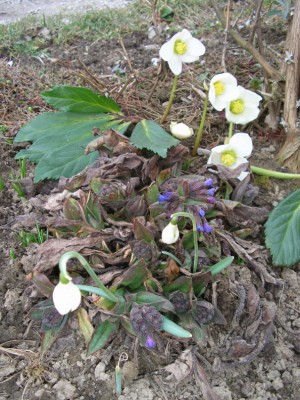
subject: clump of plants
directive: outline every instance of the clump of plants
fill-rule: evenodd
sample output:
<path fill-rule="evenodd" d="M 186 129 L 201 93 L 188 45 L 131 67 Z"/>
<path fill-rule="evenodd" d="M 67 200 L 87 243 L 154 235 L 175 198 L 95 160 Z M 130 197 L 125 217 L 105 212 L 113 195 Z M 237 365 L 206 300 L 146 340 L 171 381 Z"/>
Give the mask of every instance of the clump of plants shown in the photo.
<path fill-rule="evenodd" d="M 209 102 L 215 110 L 224 112 L 230 127 L 223 143 L 212 148 L 207 163 L 199 173 L 190 175 L 183 172 L 183 161 L 188 158 L 189 149 L 178 140 L 193 136 L 193 130 L 182 121 L 172 122 L 168 133 L 162 125 L 170 113 L 179 77 L 187 63 L 198 61 L 205 51 L 205 46 L 186 29 L 175 35 L 161 47 L 160 55 L 168 64 L 174 76 L 170 98 L 159 123 L 136 115 L 125 115 L 114 100 L 81 87 L 59 86 L 42 94 L 44 100 L 58 111 L 41 114 L 19 131 L 15 142 L 30 141 L 32 146 L 18 152 L 17 159 L 27 158 L 36 163 L 35 182 L 48 178 L 55 179 L 63 177 L 64 196 L 60 214 L 51 220 L 49 228 L 55 238 L 41 246 L 40 259 L 45 260 L 51 246 L 59 246 L 59 258 L 37 265 L 32 275 L 35 284 L 48 299 L 36 305 L 31 311 L 31 318 L 41 320 L 43 334 L 43 349 L 47 349 L 65 325 L 72 312 L 76 312 L 81 330 L 86 340 L 89 354 L 103 348 L 119 329 L 125 329 L 128 334 L 137 337 L 142 345 L 149 349 L 154 349 L 162 336 L 171 335 L 183 341 L 192 337 L 198 344 L 204 339 L 207 324 L 225 322 L 218 307 L 204 298 L 205 290 L 217 274 L 229 266 L 234 260 L 233 254 L 245 260 L 268 282 L 276 283 L 264 265 L 255 261 L 245 250 L 247 239 L 252 233 L 253 226 L 247 226 L 239 215 L 251 220 L 251 215 L 256 214 L 256 222 L 264 222 L 267 214 L 260 209 L 251 207 L 251 202 L 255 196 L 250 181 L 250 172 L 284 179 L 299 178 L 299 175 L 285 174 L 250 165 L 248 161 L 253 149 L 252 139 L 247 132 L 234 132 L 234 125 L 244 125 L 258 118 L 262 96 L 238 85 L 236 78 L 229 73 L 217 74 L 203 88 L 205 95 L 204 108 L 192 151 L 195 157 L 199 151 Z M 285 232 L 289 229 L 289 245 L 300 239 L 296 221 L 290 226 L 273 213 L 267 225 L 267 242 L 271 249 L 278 245 L 272 239 L 279 223 L 282 230 L 280 246 L 287 246 Z M 299 208 L 294 201 L 300 197 L 297 191 L 287 209 L 289 220 L 299 221 Z M 289 265 L 300 258 L 299 251 L 290 256 L 286 251 L 279 263 Z M 65 252 L 64 240 L 68 240 L 75 250 Z M 108 265 L 114 266 L 114 272 L 102 275 Z M 59 264 L 59 276 L 54 274 Z"/>

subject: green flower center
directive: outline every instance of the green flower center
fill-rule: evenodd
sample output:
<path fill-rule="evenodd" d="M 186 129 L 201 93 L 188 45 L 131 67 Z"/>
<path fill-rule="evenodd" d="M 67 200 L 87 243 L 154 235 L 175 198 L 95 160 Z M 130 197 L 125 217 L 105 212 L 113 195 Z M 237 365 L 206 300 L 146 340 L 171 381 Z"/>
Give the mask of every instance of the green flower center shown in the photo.
<path fill-rule="evenodd" d="M 225 91 L 225 86 L 221 81 L 217 81 L 213 84 L 214 86 L 216 95 L 218 96 L 223 94 Z"/>
<path fill-rule="evenodd" d="M 243 112 L 245 108 L 243 99 L 236 99 L 238 100 L 231 101 L 230 106 L 230 111 L 234 114 L 239 114 L 243 113 Z"/>
<path fill-rule="evenodd" d="M 179 39 L 178 38 L 175 42 L 174 47 L 174 53 L 177 55 L 182 55 L 186 53 L 187 49 L 187 44 L 183 41 Z"/>
<path fill-rule="evenodd" d="M 233 165 L 236 161 L 237 160 L 237 156 L 234 150 L 225 150 L 221 155 L 221 161 L 222 165 L 229 167 Z"/>

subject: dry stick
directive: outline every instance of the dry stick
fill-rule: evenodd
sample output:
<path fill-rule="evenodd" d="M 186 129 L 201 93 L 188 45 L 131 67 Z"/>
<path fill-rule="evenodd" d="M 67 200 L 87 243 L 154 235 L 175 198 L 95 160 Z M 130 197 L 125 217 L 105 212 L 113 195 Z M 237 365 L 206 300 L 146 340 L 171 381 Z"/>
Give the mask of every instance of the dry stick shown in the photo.
<path fill-rule="evenodd" d="M 131 63 L 128 53 L 124 45 L 124 44 L 123 40 L 121 36 L 119 36 L 119 42 L 122 48 L 125 58 L 126 62 L 127 61 L 130 71 L 133 72 L 132 64 Z"/>
<path fill-rule="evenodd" d="M 260 30 L 260 16 L 263 0 L 256 0 L 256 4 L 255 17 L 252 29 L 250 36 L 249 41 L 251 44 L 254 44 L 254 40 L 255 34 L 258 29 Z"/>
<path fill-rule="evenodd" d="M 81 59 L 77 58 L 77 60 L 81 66 L 82 66 L 84 70 L 94 83 L 95 86 L 99 89 L 99 88 L 103 90 L 104 89 L 106 89 L 106 85 L 93 74 L 86 66 Z"/>
<path fill-rule="evenodd" d="M 244 49 L 250 53 L 253 57 L 262 67 L 265 71 L 272 79 L 277 80 L 284 80 L 284 79 L 278 70 L 271 66 L 266 60 L 250 43 L 246 41 L 233 29 L 229 29 L 229 33 L 238 44 Z M 226 22 L 221 10 L 217 4 L 216 0 L 209 0 L 216 13 L 219 20 L 225 29 L 226 26 Z"/>
<path fill-rule="evenodd" d="M 224 45 L 222 53 L 222 59 L 221 64 L 223 71 L 223 72 L 227 72 L 226 69 L 226 51 L 228 40 L 228 34 L 230 23 L 230 14 L 231 4 L 231 0 L 228 0 L 227 7 L 226 23 L 224 41 Z"/>

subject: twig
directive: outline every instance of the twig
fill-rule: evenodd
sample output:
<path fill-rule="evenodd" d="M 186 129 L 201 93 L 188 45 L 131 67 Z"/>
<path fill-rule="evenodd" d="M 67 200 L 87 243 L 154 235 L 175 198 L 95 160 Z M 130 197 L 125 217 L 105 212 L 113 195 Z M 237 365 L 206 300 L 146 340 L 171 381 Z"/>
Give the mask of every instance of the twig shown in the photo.
<path fill-rule="evenodd" d="M 77 59 L 77 60 L 87 74 L 91 79 L 93 83 L 98 89 L 100 91 L 104 89 L 106 89 L 106 85 L 93 74 L 86 66 L 83 62 L 83 61 L 78 58 Z"/>
<path fill-rule="evenodd" d="M 229 29 L 229 33 L 236 42 L 244 49 L 250 53 L 257 62 L 261 64 L 262 67 L 269 76 L 273 79 L 282 81 L 284 79 L 280 72 L 269 64 L 266 60 L 250 43 L 246 41 L 233 29 Z M 216 0 L 210 0 L 210 2 L 215 11 L 217 16 L 224 28 L 226 27 L 226 22 L 221 10 L 217 4 Z"/>
<path fill-rule="evenodd" d="M 228 0 L 227 7 L 226 19 L 226 23 L 224 39 L 224 44 L 222 54 L 222 58 L 221 65 L 224 72 L 226 72 L 226 60 L 225 62 L 226 56 L 226 51 L 228 39 L 228 34 L 230 23 L 230 14 L 231 4 L 231 0 Z"/>
<path fill-rule="evenodd" d="M 124 45 L 124 44 L 123 40 L 121 36 L 119 36 L 119 42 L 122 48 L 125 58 L 126 62 L 127 60 L 128 66 L 131 72 L 133 72 L 133 70 L 131 62 L 127 51 Z"/>

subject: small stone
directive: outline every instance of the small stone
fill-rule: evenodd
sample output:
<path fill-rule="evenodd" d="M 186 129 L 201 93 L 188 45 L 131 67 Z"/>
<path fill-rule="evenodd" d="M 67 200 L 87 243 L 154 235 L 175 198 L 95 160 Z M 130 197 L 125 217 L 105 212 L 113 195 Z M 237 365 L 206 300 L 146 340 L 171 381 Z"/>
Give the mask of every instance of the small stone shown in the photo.
<path fill-rule="evenodd" d="M 43 395 L 45 392 L 45 390 L 44 389 L 40 389 L 35 392 L 35 397 L 40 399 Z"/>
<path fill-rule="evenodd" d="M 53 387 L 56 392 L 57 396 L 57 400 L 73 400 L 75 395 L 76 388 L 68 381 L 64 379 L 62 379 L 56 383 Z"/>
<path fill-rule="evenodd" d="M 292 374 L 294 378 L 298 378 L 299 380 L 300 376 L 300 368 L 293 368 L 292 370 Z"/>
<path fill-rule="evenodd" d="M 277 391 L 283 388 L 284 386 L 281 378 L 279 377 L 275 379 L 272 383 L 272 387 Z"/>

